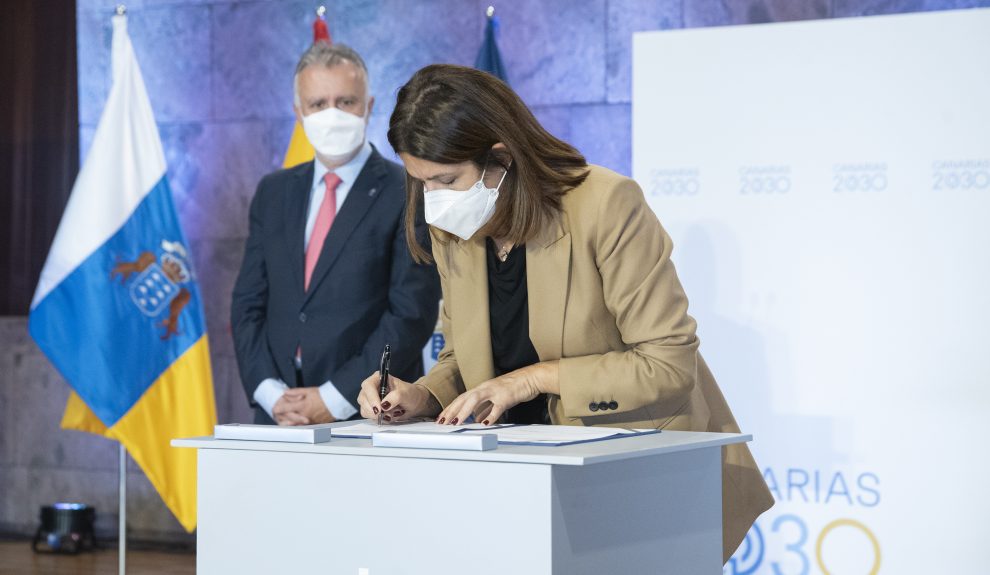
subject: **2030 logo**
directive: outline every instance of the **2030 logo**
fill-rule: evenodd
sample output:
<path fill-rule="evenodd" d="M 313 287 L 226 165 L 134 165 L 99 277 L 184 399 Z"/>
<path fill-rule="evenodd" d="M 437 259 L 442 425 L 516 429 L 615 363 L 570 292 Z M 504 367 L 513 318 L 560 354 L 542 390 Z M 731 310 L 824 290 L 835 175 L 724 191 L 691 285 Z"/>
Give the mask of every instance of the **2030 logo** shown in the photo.
<path fill-rule="evenodd" d="M 744 166 L 739 169 L 739 193 L 743 195 L 776 194 L 785 194 L 789 192 L 792 186 L 790 166 Z"/>
<path fill-rule="evenodd" d="M 653 196 L 696 196 L 700 191 L 701 186 L 699 170 L 691 168 L 677 168 L 673 169 L 653 169 L 650 173 L 650 178 L 648 186 L 648 193 Z"/>
<path fill-rule="evenodd" d="M 846 471 L 796 468 L 777 469 L 770 467 L 764 470 L 764 477 L 781 513 L 775 517 L 771 514 L 764 515 L 753 525 L 740 547 L 724 566 L 723 575 L 810 575 L 813 565 L 817 566 L 816 574 L 831 575 L 849 572 L 854 563 L 856 572 L 878 573 L 881 562 L 881 548 L 876 534 L 862 521 L 846 516 L 852 509 L 874 509 L 881 503 L 880 480 L 874 472 L 850 473 Z M 816 520 L 782 508 L 789 507 L 840 509 L 839 517 L 822 521 L 818 512 Z"/>
<path fill-rule="evenodd" d="M 833 167 L 833 192 L 839 193 L 844 192 L 873 192 L 886 190 L 888 185 L 887 174 L 887 167 L 885 163 L 865 163 L 861 164 L 838 164 Z"/>
<path fill-rule="evenodd" d="M 809 530 L 805 521 L 796 514 L 784 514 L 776 517 L 770 524 L 770 535 L 782 538 L 784 553 L 779 557 L 772 558 L 766 563 L 774 575 L 807 575 L 811 572 L 812 558 L 823 575 L 835 575 L 839 572 L 829 570 L 829 554 L 826 550 L 828 539 L 840 530 L 847 530 L 867 540 L 872 550 L 868 574 L 873 575 L 879 573 L 881 562 L 881 550 L 878 538 L 864 523 L 852 518 L 839 518 L 831 521 L 820 530 L 815 537 L 812 550 Z M 767 558 L 767 540 L 758 520 L 751 529 L 737 552 L 723 567 L 723 575 L 756 575 Z"/>
<path fill-rule="evenodd" d="M 960 161 L 942 161 L 934 162 L 932 168 L 932 191 L 983 190 L 990 188 L 990 160 L 964 160 Z"/>

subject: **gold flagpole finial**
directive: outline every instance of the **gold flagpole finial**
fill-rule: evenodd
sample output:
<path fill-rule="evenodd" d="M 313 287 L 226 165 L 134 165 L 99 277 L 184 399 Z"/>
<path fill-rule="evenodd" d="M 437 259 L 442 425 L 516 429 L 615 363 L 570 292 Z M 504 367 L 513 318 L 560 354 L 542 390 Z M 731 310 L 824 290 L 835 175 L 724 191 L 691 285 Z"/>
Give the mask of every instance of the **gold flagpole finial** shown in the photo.
<path fill-rule="evenodd" d="M 126 15 L 127 9 L 125 5 L 123 4 L 118 4 L 116 7 L 115 11 L 116 15 L 122 16 Z"/>
<path fill-rule="evenodd" d="M 486 11 L 486 14 L 488 18 L 492 18 L 494 16 L 495 10 L 494 6 L 489 5 Z"/>
<path fill-rule="evenodd" d="M 321 18 L 325 17 L 326 9 L 326 8 L 323 4 L 316 9 L 316 14 Z"/>

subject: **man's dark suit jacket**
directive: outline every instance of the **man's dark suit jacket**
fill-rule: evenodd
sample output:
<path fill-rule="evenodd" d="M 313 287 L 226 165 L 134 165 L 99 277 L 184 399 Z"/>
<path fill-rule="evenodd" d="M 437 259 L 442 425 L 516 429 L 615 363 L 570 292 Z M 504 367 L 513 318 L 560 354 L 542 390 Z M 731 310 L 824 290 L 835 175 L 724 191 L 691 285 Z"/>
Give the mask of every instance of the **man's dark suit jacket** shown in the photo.
<path fill-rule="evenodd" d="M 309 199 L 314 175 L 314 162 L 272 173 L 261 179 L 250 208 L 250 225 L 244 258 L 232 295 L 231 322 L 241 379 L 258 422 L 272 422 L 252 398 L 258 385 L 267 378 L 280 379 L 291 387 L 297 385 L 293 358 L 301 348 L 303 384 L 314 387 L 329 381 L 356 407 L 361 382 L 378 369 L 384 344 L 391 345 L 391 374 L 410 382 L 423 375 L 422 350 L 436 325 L 440 287 L 435 267 L 417 264 L 412 260 L 405 240 L 405 170 L 373 150 L 336 216 L 312 276 L 309 291 L 304 290 L 304 238 Z M 424 244 L 430 240 L 421 213 L 417 219 L 417 235 Z"/>

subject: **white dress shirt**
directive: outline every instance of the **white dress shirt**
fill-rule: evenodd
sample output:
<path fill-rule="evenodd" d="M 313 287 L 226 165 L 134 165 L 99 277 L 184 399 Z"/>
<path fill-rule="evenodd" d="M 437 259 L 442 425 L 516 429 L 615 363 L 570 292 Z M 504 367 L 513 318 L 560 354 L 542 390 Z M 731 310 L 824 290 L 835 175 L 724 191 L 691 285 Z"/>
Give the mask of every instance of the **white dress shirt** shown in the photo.
<path fill-rule="evenodd" d="M 358 153 L 352 160 L 333 171 L 342 180 L 336 189 L 336 213 L 339 213 L 350 190 L 372 152 L 372 147 L 366 139 Z M 305 246 L 308 247 L 319 209 L 326 193 L 324 177 L 330 170 L 316 159 L 313 179 L 311 186 L 305 231 Z M 322 400 L 334 418 L 338 420 L 346 419 L 358 412 L 357 408 L 346 399 L 329 380 L 319 386 L 319 393 Z M 272 377 L 261 382 L 253 394 L 254 400 L 274 419 L 272 409 L 289 387 L 282 381 Z"/>

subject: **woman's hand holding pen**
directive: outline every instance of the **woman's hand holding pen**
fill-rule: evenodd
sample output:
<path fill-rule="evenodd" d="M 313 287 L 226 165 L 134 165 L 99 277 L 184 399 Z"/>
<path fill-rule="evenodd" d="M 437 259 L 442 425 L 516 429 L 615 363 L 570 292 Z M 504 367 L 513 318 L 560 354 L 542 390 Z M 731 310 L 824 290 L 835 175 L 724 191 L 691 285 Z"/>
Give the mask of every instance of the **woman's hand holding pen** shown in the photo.
<path fill-rule="evenodd" d="M 488 425 L 496 423 L 505 411 L 520 403 L 534 399 L 541 393 L 559 395 L 558 361 L 549 361 L 528 366 L 487 381 L 460 395 L 439 414 L 437 423 L 455 425 L 465 422 L 469 415 L 474 415 L 476 422 Z"/>
<path fill-rule="evenodd" d="M 424 386 L 407 383 L 389 375 L 389 383 L 390 391 L 384 398 L 380 398 L 379 391 L 379 373 L 375 372 L 362 382 L 361 389 L 358 397 L 358 401 L 362 417 L 373 420 L 377 420 L 379 413 L 383 414 L 383 421 L 389 423 L 399 422 L 419 417 L 435 417 L 440 410 L 440 405 L 433 396 Z"/>

